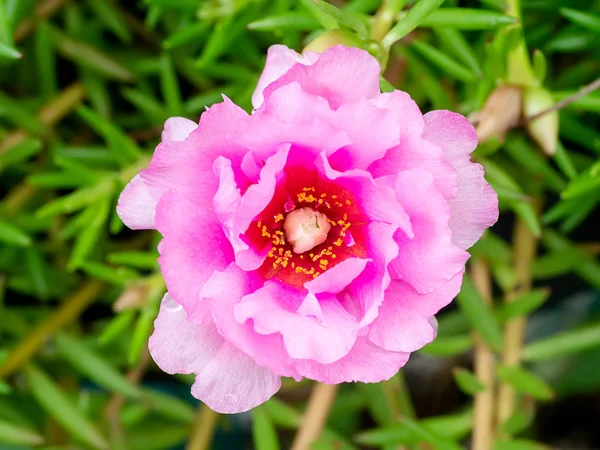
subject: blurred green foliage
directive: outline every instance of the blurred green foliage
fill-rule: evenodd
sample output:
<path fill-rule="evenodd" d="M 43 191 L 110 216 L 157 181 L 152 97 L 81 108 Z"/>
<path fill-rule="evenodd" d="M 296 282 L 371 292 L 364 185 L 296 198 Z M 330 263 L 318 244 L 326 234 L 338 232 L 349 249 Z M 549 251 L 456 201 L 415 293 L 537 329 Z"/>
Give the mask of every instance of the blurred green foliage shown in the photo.
<path fill-rule="evenodd" d="M 254 411 L 252 428 L 239 418 L 197 414 L 188 390 L 190 377 L 167 378 L 152 366 L 145 347 L 164 287 L 156 262 L 156 233 L 128 233 L 115 213 L 116 198 L 124 185 L 147 163 L 167 117 L 184 116 L 196 120 L 206 107 L 228 96 L 250 112 L 250 99 L 270 44 L 281 43 L 300 50 L 326 30 L 343 29 L 387 67 L 381 88 L 406 90 L 424 110 L 447 108 L 469 115 L 484 110 L 491 93 L 506 81 L 522 89 L 542 89 L 554 102 L 569 98 L 600 74 L 600 1 L 583 0 L 431 0 L 148 0 L 136 2 L 110 0 L 0 0 L 0 417 L 0 449 L 175 449 L 191 438 L 191 448 L 206 448 L 216 422 L 220 431 L 214 445 L 265 450 L 288 448 L 301 419 L 311 383 L 285 383 L 280 394 Z M 596 90 L 551 115 L 560 126 L 520 127 L 523 117 L 480 145 L 475 154 L 500 198 L 501 220 L 472 250 L 473 261 L 481 263 L 494 280 L 493 300 L 481 284 L 481 273 L 467 277 L 455 309 L 440 315 L 438 339 L 413 357 L 414 364 L 385 384 L 342 386 L 316 449 L 459 449 L 469 439 L 481 410 L 472 408 L 470 397 L 483 394 L 490 385 L 469 369 L 472 346 L 488 346 L 503 363 L 493 369 L 492 379 L 517 392 L 510 416 L 498 426 L 493 449 L 537 449 L 552 439 L 536 424 L 536 408 L 577 393 L 600 393 L 600 322 L 597 298 L 581 307 L 561 306 L 571 286 L 588 293 L 600 291 L 598 208 L 600 200 L 600 92 Z M 446 409 L 423 415 L 416 392 L 424 389 L 419 373 L 441 364 L 450 368 L 442 384 L 456 386 L 466 394 Z M 533 324 L 523 348 L 509 336 L 524 319 Z M 523 361 L 521 368 L 506 361 L 507 347 Z M 540 111 L 526 102 L 525 111 L 528 116 Z M 502 121 L 506 110 L 499 109 L 493 119 Z M 404 378 L 416 371 L 418 383 Z M 235 442 L 236 429 L 246 436 Z M 542 306 L 550 297 L 554 307 Z"/>

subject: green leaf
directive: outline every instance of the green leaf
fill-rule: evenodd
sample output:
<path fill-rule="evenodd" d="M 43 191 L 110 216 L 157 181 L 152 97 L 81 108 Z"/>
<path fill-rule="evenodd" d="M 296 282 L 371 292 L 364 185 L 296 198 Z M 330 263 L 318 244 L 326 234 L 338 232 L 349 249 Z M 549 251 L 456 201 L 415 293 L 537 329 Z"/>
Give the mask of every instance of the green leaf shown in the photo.
<path fill-rule="evenodd" d="M 314 0 L 301 0 L 301 4 L 315 17 L 326 30 L 330 30 L 339 28 L 338 24 L 336 19 L 327 13 L 317 6 Z"/>
<path fill-rule="evenodd" d="M 11 46 L 9 46 L 1 42 L 0 43 L 0 57 L 4 57 L 5 58 L 14 60 L 22 58 L 22 55 L 18 50 Z"/>
<path fill-rule="evenodd" d="M 26 139 L 3 152 L 0 152 L 0 171 L 4 168 L 12 165 L 16 165 L 26 161 L 33 156 L 37 155 L 40 151 L 42 146 L 40 140 L 36 139 Z"/>
<path fill-rule="evenodd" d="M 122 252 L 115 252 L 107 254 L 107 258 L 110 263 L 118 265 L 125 265 L 141 269 L 155 269 L 157 266 L 158 253 L 152 252 L 128 251 L 124 251 Z"/>
<path fill-rule="evenodd" d="M 206 35 L 210 29 L 209 25 L 205 22 L 195 22 L 187 26 L 176 31 L 162 42 L 163 49 L 170 49 L 196 41 Z"/>
<path fill-rule="evenodd" d="M 461 291 L 457 297 L 457 303 L 470 322 L 472 327 L 477 331 L 490 347 L 496 351 L 501 351 L 503 344 L 502 332 L 490 308 L 485 301 L 481 298 L 471 280 L 468 276 L 464 276 L 463 283 Z"/>
<path fill-rule="evenodd" d="M 253 423 L 253 436 L 254 448 L 257 450 L 279 450 L 280 447 L 275 426 L 261 405 L 252 411 Z"/>
<path fill-rule="evenodd" d="M 519 19 L 507 15 L 491 11 L 481 9 L 459 8 L 444 8 L 436 10 L 430 14 L 423 20 L 419 26 L 426 27 L 447 27 L 468 30 L 483 30 L 497 28 L 497 27 L 517 23 Z"/>
<path fill-rule="evenodd" d="M 494 450 L 550 450 L 550 448 L 542 444 L 536 442 L 523 439 L 517 439 L 513 440 L 499 440 L 495 441 L 494 446 Z"/>
<path fill-rule="evenodd" d="M 52 380 L 48 375 L 31 365 L 26 367 L 25 372 L 30 391 L 34 397 L 46 412 L 65 428 L 64 429 L 76 439 L 96 449 L 103 450 L 108 450 L 109 446 L 107 442 L 95 425 L 90 421 Z"/>
<path fill-rule="evenodd" d="M 590 12 L 579 11 L 574 9 L 568 8 L 560 8 L 560 13 L 565 17 L 572 22 L 589 30 L 596 33 L 600 33 L 600 15 L 595 14 Z"/>
<path fill-rule="evenodd" d="M 429 443 L 439 450 L 461 450 L 462 447 L 444 436 L 439 434 L 427 427 L 413 420 L 403 417 L 400 422 L 422 441 Z"/>
<path fill-rule="evenodd" d="M 58 349 L 65 359 L 79 371 L 95 382 L 99 385 L 104 387 L 110 391 L 119 393 L 132 398 L 139 397 L 140 391 L 137 387 L 128 380 L 109 362 L 91 350 L 79 339 L 71 335 L 64 333 L 58 333 L 55 338 Z"/>
<path fill-rule="evenodd" d="M 141 152 L 135 141 L 126 134 L 120 128 L 91 109 L 83 106 L 77 108 L 78 114 L 99 134 L 101 135 L 108 144 L 114 157 L 122 166 L 126 166 L 140 158 Z"/>
<path fill-rule="evenodd" d="M 355 441 L 361 445 L 370 446 L 379 446 L 389 444 L 414 444 L 420 442 L 421 437 L 403 423 L 401 423 L 364 431 L 355 436 Z M 462 413 L 440 416 L 422 420 L 420 425 L 425 429 L 437 434 L 453 440 L 459 440 L 465 437 L 470 431 L 472 427 L 472 412 L 468 410 Z"/>
<path fill-rule="evenodd" d="M 147 389 L 143 391 L 143 400 L 148 403 L 149 407 L 165 418 L 184 423 L 191 423 L 194 421 L 196 414 L 194 408 L 187 402 L 176 397 L 157 390 Z"/>
<path fill-rule="evenodd" d="M 423 42 L 415 41 L 411 44 L 422 56 L 434 64 L 440 69 L 452 77 L 460 81 L 467 83 L 474 82 L 477 78 L 476 74 L 472 72 L 438 49 Z"/>
<path fill-rule="evenodd" d="M 547 62 L 543 52 L 536 48 L 533 53 L 533 69 L 535 78 L 542 84 L 546 78 L 547 68 Z"/>
<path fill-rule="evenodd" d="M 35 431 L 7 421 L 0 419 L 0 443 L 7 444 L 29 446 L 36 446 L 44 443 L 44 438 Z"/>
<path fill-rule="evenodd" d="M 351 13 L 341 10 L 335 6 L 322 0 L 314 0 L 317 7 L 322 11 L 331 17 L 339 24 L 347 27 L 355 31 L 359 37 L 365 39 L 368 35 L 368 31 L 364 22 Z"/>
<path fill-rule="evenodd" d="M 153 329 L 153 324 L 157 314 L 157 307 L 150 301 L 148 301 L 137 321 L 134 328 L 132 337 L 128 351 L 128 361 L 131 366 L 133 364 L 138 360 L 141 350 L 146 346 Z"/>
<path fill-rule="evenodd" d="M 294 429 L 298 427 L 302 420 L 301 414 L 292 407 L 275 397 L 272 397 L 270 400 L 263 404 L 263 408 L 270 418 L 273 423 L 278 426 L 287 429 Z"/>
<path fill-rule="evenodd" d="M 161 83 L 162 93 L 166 103 L 169 116 L 179 116 L 183 115 L 183 109 L 179 84 L 177 79 L 177 75 L 173 66 L 171 57 L 167 54 L 163 54 L 160 58 L 161 72 Z"/>
<path fill-rule="evenodd" d="M 426 17 L 430 15 L 435 10 L 440 7 L 444 0 L 419 0 L 408 12 L 405 17 L 400 20 L 387 34 L 382 41 L 383 48 L 390 48 L 395 43 L 412 31 L 422 23 Z"/>
<path fill-rule="evenodd" d="M 103 0 L 89 0 L 89 3 L 96 16 L 105 24 L 108 29 L 124 43 L 129 44 L 132 39 L 132 34 L 129 27 L 123 18 L 118 8 L 111 1 Z"/>
<path fill-rule="evenodd" d="M 92 212 L 92 219 L 78 235 L 75 240 L 75 244 L 67 265 L 68 270 L 72 271 L 82 266 L 87 258 L 98 244 L 98 240 L 100 236 L 108 218 L 109 210 L 111 203 L 111 197 L 104 197 L 94 204 L 88 207 Z"/>
<path fill-rule="evenodd" d="M 515 411 L 505 422 L 501 424 L 499 431 L 503 434 L 511 436 L 519 434 L 527 429 L 532 425 L 535 418 L 535 404 L 533 399 L 531 396 L 525 395 L 521 399 L 515 409 Z"/>
<path fill-rule="evenodd" d="M 530 395 L 539 400 L 549 400 L 554 397 L 554 393 L 548 384 L 540 377 L 522 368 L 503 365 L 498 365 L 496 371 L 499 378 L 512 386 L 518 391 Z"/>
<path fill-rule="evenodd" d="M 120 63 L 96 48 L 88 44 L 74 40 L 56 29 L 53 29 L 53 35 L 59 52 L 66 58 L 71 60 L 104 76 L 118 81 L 127 82 L 131 82 L 135 80 L 134 74 Z"/>
<path fill-rule="evenodd" d="M 433 30 L 439 41 L 445 45 L 453 54 L 453 56 L 464 63 L 476 77 L 482 77 L 482 69 L 473 49 L 464 37 L 459 30 L 452 28 L 438 27 Z"/>
<path fill-rule="evenodd" d="M 3 220 L 0 220 L 0 242 L 19 247 L 28 247 L 32 245 L 32 240 L 28 234 L 23 231 L 19 228 L 12 224 Z"/>
<path fill-rule="evenodd" d="M 468 335 L 460 335 L 458 336 L 439 337 L 431 343 L 422 348 L 420 351 L 426 354 L 437 356 L 453 356 L 465 353 L 471 348 L 473 344 L 472 337 Z"/>
<path fill-rule="evenodd" d="M 314 31 L 320 27 L 320 23 L 314 16 L 301 12 L 289 12 L 265 17 L 250 23 L 248 26 L 249 29 L 259 31 L 297 30 L 300 31 Z"/>
<path fill-rule="evenodd" d="M 582 352 L 600 346 L 600 323 L 583 328 L 562 332 L 545 339 L 536 341 L 526 345 L 523 350 L 522 355 L 523 360 L 528 361 L 540 361 Z"/>
<path fill-rule="evenodd" d="M 479 392 L 483 392 L 485 389 L 485 387 L 479 380 L 470 370 L 460 367 L 455 367 L 452 371 L 453 376 L 456 383 L 461 390 L 465 393 L 469 395 L 473 395 Z"/>
<path fill-rule="evenodd" d="M 37 135 L 44 135 L 47 131 L 46 127 L 35 114 L 27 110 L 27 108 L 23 106 L 23 102 L 14 99 L 0 91 L 0 109 L 4 109 L 11 112 L 4 117 L 15 125 Z"/>
<path fill-rule="evenodd" d="M 550 253 L 537 258 L 533 263 L 531 268 L 532 274 L 535 279 L 550 279 L 561 276 L 573 270 L 580 261 L 581 254 L 578 252 L 569 249 Z"/>
<path fill-rule="evenodd" d="M 503 323 L 517 317 L 525 316 L 534 310 L 538 308 L 549 298 L 550 292 L 548 289 L 537 289 L 519 295 L 510 302 L 502 304 L 495 312 L 496 319 L 501 323 Z"/>

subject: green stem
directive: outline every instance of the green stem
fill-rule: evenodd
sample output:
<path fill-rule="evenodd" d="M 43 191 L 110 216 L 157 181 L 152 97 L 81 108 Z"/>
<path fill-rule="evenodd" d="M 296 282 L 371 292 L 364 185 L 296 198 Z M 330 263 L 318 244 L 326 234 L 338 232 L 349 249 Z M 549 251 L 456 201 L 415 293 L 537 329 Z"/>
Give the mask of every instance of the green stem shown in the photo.
<path fill-rule="evenodd" d="M 519 41 L 512 50 L 509 51 L 507 57 L 507 72 L 506 81 L 510 84 L 521 86 L 528 86 L 533 87 L 539 84 L 535 77 L 531 64 L 524 38 L 522 25 L 518 25 L 520 34 Z M 506 8 L 505 12 L 509 15 L 514 17 L 522 21 L 521 15 L 520 0 L 506 0 Z"/>

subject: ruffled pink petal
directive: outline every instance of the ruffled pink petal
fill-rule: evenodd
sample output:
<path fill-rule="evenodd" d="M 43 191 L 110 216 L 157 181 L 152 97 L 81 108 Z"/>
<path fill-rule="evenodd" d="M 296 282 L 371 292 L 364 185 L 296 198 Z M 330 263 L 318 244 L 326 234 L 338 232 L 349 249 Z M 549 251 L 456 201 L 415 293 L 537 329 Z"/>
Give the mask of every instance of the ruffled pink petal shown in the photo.
<path fill-rule="evenodd" d="M 445 159 L 441 148 L 435 144 L 422 138 L 421 136 L 412 133 L 403 135 L 399 145 L 387 151 L 384 157 L 369 166 L 369 170 L 375 178 L 398 174 L 398 172 L 419 169 L 425 170 L 434 176 L 434 183 L 437 190 L 448 200 L 453 199 L 456 195 L 458 187 L 456 170 Z"/>
<path fill-rule="evenodd" d="M 372 221 L 377 221 L 396 225 L 402 229 L 408 236 L 412 236 L 412 226 L 409 216 L 405 211 L 402 204 L 398 202 L 397 196 L 391 187 L 375 183 L 369 172 L 358 170 L 352 170 L 341 172 L 334 170 L 330 165 L 325 155 L 321 153 L 315 162 L 316 167 L 327 179 L 336 181 L 336 185 L 350 192 L 356 199 L 362 212 Z"/>
<path fill-rule="evenodd" d="M 352 103 L 361 98 L 373 98 L 380 94 L 379 83 L 379 76 L 381 68 L 375 58 L 365 51 L 360 49 L 341 46 L 336 46 L 324 52 L 313 65 L 307 66 L 298 63 L 292 67 L 282 76 L 268 86 L 262 93 L 267 100 L 271 94 L 281 87 L 293 82 L 298 82 L 306 92 L 325 98 L 334 109 L 345 103 Z"/>
<path fill-rule="evenodd" d="M 136 175 L 127 185 L 120 195 L 117 206 L 117 213 L 126 226 L 134 230 L 143 229 L 154 229 L 154 221 L 157 201 L 151 197 L 145 184 L 140 175 Z"/>
<path fill-rule="evenodd" d="M 164 371 L 171 374 L 180 373 L 186 374 L 193 373 L 197 376 L 192 387 L 192 394 L 215 411 L 221 413 L 240 413 L 251 409 L 265 402 L 278 391 L 281 385 L 280 378 L 267 369 L 260 366 L 251 358 L 224 340 L 212 324 L 201 326 L 188 321 L 184 309 L 167 293 L 162 302 L 160 312 L 155 322 L 155 330 L 149 341 L 150 352 L 157 365 Z"/>
<path fill-rule="evenodd" d="M 252 96 L 252 105 L 255 110 L 259 109 L 263 103 L 264 99 L 263 92 L 266 87 L 286 73 L 290 68 L 296 64 L 311 65 L 319 58 L 319 54 L 312 52 L 307 52 L 304 54 L 299 54 L 286 46 L 282 45 L 274 45 L 268 48 L 266 63 L 255 90 Z"/>
<path fill-rule="evenodd" d="M 231 163 L 228 159 L 218 156 L 213 168 L 215 175 L 219 177 L 219 187 L 213 200 L 213 206 L 217 217 L 230 241 L 235 253 L 238 266 L 245 270 L 254 270 L 260 267 L 264 261 L 266 253 L 259 253 L 249 246 L 242 238 L 242 234 L 246 232 L 253 219 L 268 206 L 274 195 L 277 184 L 283 177 L 283 169 L 286 163 L 290 145 L 285 143 L 275 154 L 268 158 L 260 172 L 260 178 L 257 183 L 250 185 L 242 196 L 237 185 Z"/>
<path fill-rule="evenodd" d="M 453 243 L 463 249 L 467 249 L 479 239 L 485 229 L 494 224 L 498 218 L 498 202 L 497 195 L 484 178 L 484 170 L 479 164 L 470 162 L 470 153 L 477 147 L 477 138 L 474 128 L 462 115 L 448 111 L 434 111 L 424 115 L 425 125 L 424 138 L 438 145 L 443 150 L 445 159 L 451 164 L 458 174 L 458 190 L 454 198 L 449 203 L 452 213 L 449 223 L 453 233 Z"/>
<path fill-rule="evenodd" d="M 362 272 L 349 285 L 341 297 L 343 306 L 359 320 L 359 327 L 364 327 L 371 323 L 377 316 L 379 307 L 384 299 L 384 293 L 390 282 L 390 276 L 388 270 L 388 266 L 398 255 L 399 250 L 394 238 L 397 227 L 393 225 L 376 222 L 372 222 L 366 226 L 366 243 L 371 259 Z"/>
<path fill-rule="evenodd" d="M 183 194 L 191 201 L 200 205 L 210 205 L 218 186 L 218 179 L 212 175 L 213 163 L 218 156 L 222 156 L 231 160 L 236 171 L 236 177 L 244 175 L 238 169 L 245 152 L 243 148 L 235 142 L 236 133 L 245 126 L 249 116 L 240 108 L 228 100 L 213 106 L 203 114 L 197 128 L 182 141 L 164 140 L 156 149 L 149 167 L 141 172 L 141 176 L 145 182 L 151 196 L 157 201 L 167 190 L 174 189 Z"/>
<path fill-rule="evenodd" d="M 213 212 L 191 202 L 184 196 L 174 191 L 170 191 L 162 196 L 157 209 L 156 227 L 164 237 L 159 247 L 160 257 L 158 261 L 168 289 L 173 297 L 186 309 L 191 320 L 199 322 L 206 317 L 207 311 L 206 306 L 200 304 L 199 293 L 204 284 L 211 276 L 215 270 L 225 270 L 234 259 L 232 248 Z"/>
<path fill-rule="evenodd" d="M 330 123 L 333 112 L 328 103 L 324 99 L 310 94 L 303 90 L 299 83 L 294 82 L 282 87 L 269 96 L 263 107 L 251 117 L 251 126 L 246 129 L 236 138 L 238 143 L 253 151 L 254 161 L 263 160 L 272 154 L 274 148 L 286 143 L 291 143 L 295 146 L 312 149 L 314 153 L 323 152 L 330 153 L 347 145 L 351 145 L 352 141 L 345 130 Z M 243 165 L 251 174 L 254 164 L 247 160 Z M 268 129 L 268 133 L 263 132 Z"/>
<path fill-rule="evenodd" d="M 394 92 L 382 93 L 370 101 L 377 107 L 383 109 L 396 113 L 400 118 L 396 124 L 396 128 L 399 129 L 401 137 L 409 135 L 421 136 L 424 126 L 423 116 L 416 102 L 405 92 L 396 89 Z"/>
<path fill-rule="evenodd" d="M 435 187 L 433 176 L 428 172 L 418 169 L 402 172 L 395 178 L 394 183 L 398 200 L 410 217 L 414 235 L 413 239 L 401 232 L 396 233 L 396 241 L 399 247 L 398 257 L 390 265 L 390 271 L 392 278 L 401 279 L 410 284 L 418 293 L 426 293 L 436 290 L 463 269 L 469 254 L 452 243 L 452 232 L 448 226 L 448 220 L 450 216 L 450 210 L 446 201 L 443 196 Z"/>
<path fill-rule="evenodd" d="M 315 294 L 322 293 L 329 293 L 336 294 L 340 292 L 350 284 L 358 276 L 362 273 L 368 263 L 373 261 L 369 259 L 349 258 L 326 271 L 316 278 L 304 284 L 304 287 L 310 292 Z"/>
<path fill-rule="evenodd" d="M 234 307 L 241 302 L 242 297 L 255 291 L 263 285 L 264 280 L 252 273 L 243 271 L 233 263 L 224 272 L 215 272 L 205 284 L 200 294 L 201 301 L 209 304 L 214 322 L 221 335 L 234 346 L 250 356 L 260 365 L 281 376 L 293 377 L 298 380 L 301 378 L 293 367 L 289 364 L 290 359 L 284 346 L 282 336 L 278 334 L 264 335 L 257 334 L 254 330 L 252 320 L 242 324 L 234 318 Z"/>
<path fill-rule="evenodd" d="M 408 361 L 410 355 L 406 353 L 387 351 L 374 345 L 365 337 L 358 337 L 351 351 L 341 359 L 331 364 L 320 364 L 314 361 L 302 360 L 295 361 L 295 365 L 302 376 L 325 383 L 334 384 L 345 382 L 361 382 L 374 383 L 390 379 Z"/>
<path fill-rule="evenodd" d="M 198 127 L 198 124 L 188 119 L 180 117 L 173 117 L 168 119 L 165 123 L 161 137 L 163 141 L 182 141 L 186 139 L 188 135 Z"/>
<path fill-rule="evenodd" d="M 437 328 L 430 321 L 431 317 L 443 307 L 450 303 L 460 290 L 463 272 L 461 271 L 449 281 L 436 290 L 426 294 L 419 294 L 406 282 L 394 280 L 386 291 L 383 303 L 379 309 L 379 314 L 376 320 L 369 327 L 369 339 L 378 346 L 386 350 L 402 352 L 410 352 L 418 350 L 435 339 Z"/>
<path fill-rule="evenodd" d="M 297 312 L 297 307 L 301 305 L 306 294 L 294 288 L 276 282 L 268 281 L 262 288 L 244 297 L 241 302 L 235 308 L 235 316 L 238 321 L 243 323 L 250 319 L 254 320 L 254 329 L 258 334 L 267 335 L 277 333 L 281 333 L 287 351 L 292 359 L 309 359 L 324 363 L 331 363 L 343 357 L 350 351 L 356 339 L 358 328 L 356 321 L 340 304 L 334 295 L 324 295 L 319 297 L 319 303 L 322 313 L 322 323 L 315 316 L 305 316 Z M 296 308 L 292 308 L 290 303 L 297 304 Z"/>

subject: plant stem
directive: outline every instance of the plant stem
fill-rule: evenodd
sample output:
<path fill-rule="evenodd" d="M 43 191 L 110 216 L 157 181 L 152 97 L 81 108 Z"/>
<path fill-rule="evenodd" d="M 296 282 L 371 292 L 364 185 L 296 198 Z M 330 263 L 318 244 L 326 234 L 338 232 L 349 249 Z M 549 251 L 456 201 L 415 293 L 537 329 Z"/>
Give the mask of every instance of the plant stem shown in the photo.
<path fill-rule="evenodd" d="M 0 368 L 0 378 L 5 378 L 11 375 L 31 358 L 42 346 L 45 343 L 46 339 L 59 329 L 72 322 L 82 313 L 85 308 L 97 298 L 104 286 L 101 282 L 94 280 L 88 280 L 82 284 L 80 288 L 64 301 L 58 309 L 44 321 L 36 326 L 13 350 L 8 356 Z"/>
<path fill-rule="evenodd" d="M 47 0 L 38 5 L 33 14 L 34 18 L 29 18 L 22 21 L 16 29 L 14 35 L 15 43 L 27 37 L 34 29 L 37 23 L 48 18 L 58 11 L 63 6 L 67 3 L 67 0 Z"/>
<path fill-rule="evenodd" d="M 382 40 L 389 31 L 400 10 L 403 8 L 406 2 L 405 0 L 384 0 L 381 6 L 375 15 L 371 33 L 371 39 L 378 42 Z"/>
<path fill-rule="evenodd" d="M 205 405 L 201 404 L 198 410 L 197 419 L 192 435 L 187 446 L 187 450 L 206 450 L 210 449 L 217 422 L 218 422 L 219 414 L 213 411 Z"/>
<path fill-rule="evenodd" d="M 309 450 L 312 443 L 320 437 L 336 395 L 338 385 L 330 385 L 321 383 L 317 383 L 311 393 L 301 426 L 295 437 L 291 450 Z"/>
<path fill-rule="evenodd" d="M 514 267 L 517 278 L 517 285 L 506 296 L 506 302 L 510 302 L 524 292 L 528 291 L 532 286 L 531 266 L 537 250 L 537 241 L 534 235 L 523 221 L 517 220 L 515 225 L 513 250 L 514 260 Z M 526 321 L 526 317 L 518 317 L 508 322 L 505 327 L 504 334 L 504 351 L 502 357 L 503 364 L 509 366 L 519 366 Z M 515 390 L 509 385 L 500 383 L 497 405 L 497 419 L 499 427 L 513 414 L 515 402 Z"/>
<path fill-rule="evenodd" d="M 547 114 L 564 108 L 581 98 L 598 89 L 600 89 L 600 77 L 582 88 L 574 94 L 558 102 L 550 107 L 524 119 L 524 122 L 527 123 L 531 122 Z"/>
<path fill-rule="evenodd" d="M 85 94 L 85 90 L 81 82 L 75 82 L 63 90 L 62 92 L 52 99 L 39 110 L 38 117 L 43 124 L 51 127 L 55 124 L 75 108 L 82 100 Z M 19 130 L 8 135 L 0 145 L 0 153 L 6 151 L 27 138 L 27 133 Z"/>
<path fill-rule="evenodd" d="M 475 374 L 481 383 L 485 386 L 485 390 L 475 395 L 474 400 L 474 416 L 472 446 L 472 450 L 487 450 L 491 448 L 494 436 L 494 390 L 495 386 L 494 379 L 494 354 L 481 337 L 476 335 L 475 338 L 474 361 Z M 471 266 L 473 283 L 481 296 L 487 303 L 492 304 L 492 284 L 488 266 L 483 260 L 474 260 Z"/>

